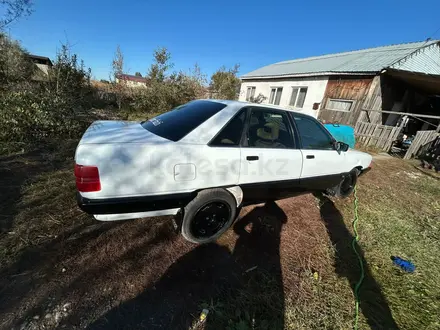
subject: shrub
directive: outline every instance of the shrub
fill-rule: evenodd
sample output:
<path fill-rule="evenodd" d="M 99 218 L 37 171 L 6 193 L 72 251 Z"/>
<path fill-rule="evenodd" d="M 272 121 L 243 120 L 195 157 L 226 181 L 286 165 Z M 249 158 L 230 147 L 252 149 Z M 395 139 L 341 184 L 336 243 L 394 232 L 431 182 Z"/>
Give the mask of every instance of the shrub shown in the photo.
<path fill-rule="evenodd" d="M 10 89 L 16 88 L 18 84 L 25 84 L 30 80 L 34 73 L 34 66 L 27 56 L 27 54 L 21 47 L 18 42 L 12 41 L 5 34 L 0 33 L 0 92 L 4 92 Z"/>
<path fill-rule="evenodd" d="M 55 137 L 61 138 L 78 136 L 88 123 L 83 114 L 85 109 L 89 108 L 92 101 L 93 94 L 90 84 L 90 70 L 86 70 L 83 63 L 78 63 L 77 55 L 70 55 L 68 47 L 62 46 L 54 64 L 43 81 L 31 81 L 35 71 L 35 66 L 27 60 L 25 51 L 16 43 L 11 41 L 3 35 L 1 46 L 4 51 L 0 57 L 0 141 L 32 141 Z"/>
<path fill-rule="evenodd" d="M 210 87 L 211 91 L 216 95 L 216 98 L 222 99 L 233 100 L 237 99 L 240 88 L 241 82 L 237 75 L 239 69 L 239 65 L 237 63 L 233 68 L 229 69 L 222 67 L 213 74 L 211 78 Z"/>
<path fill-rule="evenodd" d="M 0 141 L 31 141 L 40 140 L 53 137 L 62 137 L 69 138 L 78 136 L 79 133 L 83 131 L 88 124 L 86 117 L 81 117 L 77 114 L 70 114 L 63 99 L 59 98 L 54 98 L 50 93 L 37 93 L 33 90 L 26 90 L 17 92 L 9 92 L 0 99 L 0 107 L 1 111 L 0 118 Z"/>

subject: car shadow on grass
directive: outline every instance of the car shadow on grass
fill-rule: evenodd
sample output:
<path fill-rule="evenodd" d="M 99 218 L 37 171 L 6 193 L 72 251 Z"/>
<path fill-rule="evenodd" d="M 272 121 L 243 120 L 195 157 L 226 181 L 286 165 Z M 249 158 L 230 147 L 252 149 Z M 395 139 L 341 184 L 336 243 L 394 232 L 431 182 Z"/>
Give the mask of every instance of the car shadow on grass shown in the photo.
<path fill-rule="evenodd" d="M 48 296 L 44 291 L 51 292 L 59 287 L 44 288 L 46 284 L 59 277 L 63 267 L 63 260 L 75 254 L 83 248 L 84 242 L 93 241 L 108 231 L 117 227 L 120 223 L 95 223 L 90 216 L 78 212 L 72 188 L 72 157 L 76 141 L 59 141 L 59 143 L 27 145 L 27 151 L 0 157 L 0 187 L 2 191 L 0 197 L 0 328 L 8 328 L 19 327 L 25 319 L 34 315 L 35 311 L 40 311 L 42 303 Z M 61 287 L 63 281 L 57 280 Z"/>
<path fill-rule="evenodd" d="M 315 195 L 320 201 L 320 213 L 325 225 L 330 239 L 336 250 L 335 263 L 335 270 L 339 276 L 347 278 L 354 293 L 355 287 L 361 275 L 361 271 L 358 259 L 352 247 L 353 236 L 344 222 L 343 216 L 330 199 L 320 194 Z M 365 275 L 359 291 L 360 310 L 371 329 L 399 329 L 393 317 L 387 301 L 382 291 L 380 286 L 373 276 L 369 267 L 365 260 L 364 253 L 361 247 L 357 245 L 357 250 L 362 259 Z"/>
<path fill-rule="evenodd" d="M 0 187 L 2 192 L 0 196 L 0 234 L 9 232 L 13 226 L 14 218 L 20 211 L 19 203 L 22 197 L 22 191 L 25 185 L 33 183 L 37 178 L 43 174 L 53 172 L 64 167 L 68 156 L 72 156 L 74 152 L 74 144 L 69 141 L 67 142 L 61 142 L 61 147 L 55 143 L 44 145 L 39 145 L 27 146 L 28 151 L 5 156 L 0 156 Z"/>
<path fill-rule="evenodd" d="M 2 288 L 0 298 L 0 308 L 2 317 L 13 315 L 19 309 L 23 314 L 19 313 L 13 318 L 14 326 L 18 326 L 23 321 L 39 312 L 43 303 L 51 293 L 59 291 L 59 287 L 47 287 L 47 294 L 41 295 L 39 291 L 44 291 L 43 287 L 53 279 L 60 277 L 60 271 L 59 267 L 63 259 L 81 249 L 84 241 L 93 240 L 119 225 L 119 223 L 102 223 L 104 224 L 91 225 L 83 224 L 75 227 L 58 237 L 38 246 L 29 247 L 22 250 L 17 258 L 16 262 L 0 270 L 0 287 Z M 38 292 L 38 298 L 30 299 L 30 292 Z M 29 300 L 39 300 L 37 304 L 30 303 Z M 60 278 L 59 285 L 62 286 L 63 284 Z M 78 238 L 74 237 L 78 234 Z"/>
<path fill-rule="evenodd" d="M 213 243 L 198 246 L 172 264 L 159 280 L 145 289 L 140 295 L 113 308 L 88 327 L 88 329 L 217 329 L 240 329 L 244 328 L 267 329 L 284 329 L 284 296 L 280 260 L 280 234 L 287 217 L 274 201 L 263 206 L 256 207 L 235 223 L 234 231 L 239 235 L 232 252 L 226 247 Z M 201 321 L 200 316 L 203 308 L 209 311 L 205 320 Z"/>

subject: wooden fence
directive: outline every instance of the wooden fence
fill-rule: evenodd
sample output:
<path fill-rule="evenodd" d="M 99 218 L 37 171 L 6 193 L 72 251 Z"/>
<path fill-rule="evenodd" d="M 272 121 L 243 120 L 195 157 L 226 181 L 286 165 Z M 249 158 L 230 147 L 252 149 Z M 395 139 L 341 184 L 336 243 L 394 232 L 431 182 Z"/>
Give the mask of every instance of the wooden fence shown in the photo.
<path fill-rule="evenodd" d="M 355 136 L 357 137 L 357 141 L 361 143 L 366 146 L 374 146 L 381 149 L 388 152 L 391 148 L 392 144 L 397 138 L 401 130 L 401 127 L 390 126 L 379 124 L 375 124 L 364 122 L 357 122 L 355 128 Z"/>
<path fill-rule="evenodd" d="M 409 159 L 417 155 L 422 147 L 427 144 L 436 139 L 440 134 L 438 133 L 434 130 L 430 130 L 426 131 L 418 131 L 415 137 L 407 151 L 404 157 L 404 159 Z"/>

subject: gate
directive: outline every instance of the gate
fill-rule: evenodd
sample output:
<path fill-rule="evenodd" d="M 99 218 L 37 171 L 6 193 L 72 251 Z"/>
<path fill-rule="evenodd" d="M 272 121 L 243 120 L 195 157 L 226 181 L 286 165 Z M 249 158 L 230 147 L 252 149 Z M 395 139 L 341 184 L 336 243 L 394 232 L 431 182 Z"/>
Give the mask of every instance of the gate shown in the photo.
<path fill-rule="evenodd" d="M 392 144 L 397 138 L 402 128 L 400 127 L 383 125 L 364 122 L 357 122 L 355 128 L 355 135 L 360 143 L 366 146 L 372 146 L 376 147 L 385 151 L 390 151 Z"/>

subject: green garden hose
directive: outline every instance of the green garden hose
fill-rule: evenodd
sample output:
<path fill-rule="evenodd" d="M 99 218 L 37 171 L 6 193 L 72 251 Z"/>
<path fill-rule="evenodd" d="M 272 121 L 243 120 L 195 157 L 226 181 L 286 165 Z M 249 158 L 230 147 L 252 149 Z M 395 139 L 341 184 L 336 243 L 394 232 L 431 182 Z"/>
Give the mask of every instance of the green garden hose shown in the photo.
<path fill-rule="evenodd" d="M 352 241 L 352 247 L 358 259 L 361 272 L 360 278 L 356 284 L 354 289 L 355 303 L 355 312 L 354 329 L 356 330 L 358 329 L 359 309 L 360 300 L 359 297 L 359 290 L 361 286 L 365 276 L 363 261 L 361 256 L 356 248 L 358 246 L 359 236 L 357 230 L 357 223 L 359 219 L 358 216 L 358 199 L 357 194 L 356 187 L 355 185 L 354 194 L 354 218 L 352 222 L 353 231 L 354 233 L 354 237 Z"/>

